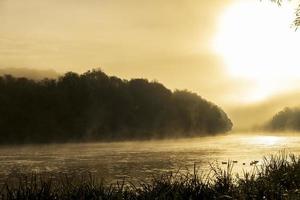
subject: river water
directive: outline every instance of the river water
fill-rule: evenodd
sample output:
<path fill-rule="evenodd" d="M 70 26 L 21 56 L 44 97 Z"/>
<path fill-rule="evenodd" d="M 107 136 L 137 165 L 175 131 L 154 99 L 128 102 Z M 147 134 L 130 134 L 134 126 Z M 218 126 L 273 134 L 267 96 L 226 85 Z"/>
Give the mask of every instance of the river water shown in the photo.
<path fill-rule="evenodd" d="M 153 141 L 101 143 L 83 143 L 77 144 L 73 143 L 65 144 L 38 145 L 6 146 L 0 147 L 0 176 L 4 177 L 15 171 L 20 171 L 25 173 L 36 172 L 51 172 L 89 171 L 110 181 L 113 181 L 125 178 L 131 180 L 144 180 L 153 176 L 171 171 L 183 170 L 193 170 L 194 164 L 199 172 L 208 172 L 210 168 L 208 164 L 217 162 L 222 166 L 221 162 L 230 160 L 238 161 L 234 166 L 234 170 L 238 172 L 242 170 L 251 170 L 250 162 L 254 160 L 262 161 L 263 156 L 272 154 L 282 150 L 295 153 L 300 153 L 300 135 L 276 135 L 250 134 L 234 133 L 220 136 L 204 137 L 185 139 Z"/>

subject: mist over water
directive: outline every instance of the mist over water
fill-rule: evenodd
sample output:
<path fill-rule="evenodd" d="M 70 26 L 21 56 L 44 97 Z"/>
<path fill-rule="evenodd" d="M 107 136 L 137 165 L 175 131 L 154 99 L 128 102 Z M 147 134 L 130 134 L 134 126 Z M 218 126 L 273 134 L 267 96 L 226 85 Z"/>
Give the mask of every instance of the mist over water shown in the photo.
<path fill-rule="evenodd" d="M 249 165 L 251 161 L 256 160 L 261 161 L 263 156 L 278 152 L 280 150 L 284 150 L 298 154 L 300 151 L 300 136 L 294 135 L 274 135 L 233 133 L 225 135 L 217 136 L 170 140 L 126 142 L 102 143 L 61 144 L 22 146 L 2 146 L 0 149 L 0 174 L 3 178 L 14 171 L 27 173 L 36 172 L 64 172 L 68 173 L 89 171 L 109 181 L 119 180 L 125 178 L 132 181 L 148 179 L 156 175 L 167 172 L 181 170 L 181 171 L 190 170 L 192 171 L 195 163 L 199 172 L 209 172 L 209 163 L 218 161 L 221 166 L 221 162 L 232 160 L 238 161 L 234 167 L 234 171 L 238 172 L 244 169 L 249 170 L 254 167 Z"/>

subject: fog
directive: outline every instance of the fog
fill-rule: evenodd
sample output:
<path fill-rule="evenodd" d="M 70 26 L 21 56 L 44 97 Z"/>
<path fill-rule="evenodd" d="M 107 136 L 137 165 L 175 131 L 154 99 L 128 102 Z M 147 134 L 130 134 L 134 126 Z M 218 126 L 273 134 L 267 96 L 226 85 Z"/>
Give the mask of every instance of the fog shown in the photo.
<path fill-rule="evenodd" d="M 230 91 L 232 88 L 233 80 L 230 84 L 222 83 L 219 79 L 214 82 L 211 82 L 209 86 L 204 82 L 210 82 L 209 77 L 204 78 L 200 81 L 204 83 L 199 90 L 196 82 L 195 87 L 188 89 L 193 92 L 200 90 L 205 94 L 204 98 L 211 99 L 207 97 L 214 96 L 217 100 L 214 102 L 220 102 L 219 104 L 224 110 L 228 115 L 233 122 L 234 125 L 233 128 L 234 131 L 247 131 L 245 130 L 252 131 L 257 128 L 269 121 L 275 114 L 282 110 L 286 107 L 291 107 L 291 108 L 300 106 L 298 99 L 300 98 L 300 94 L 298 90 L 294 90 L 282 93 L 268 97 L 261 101 L 249 103 L 239 103 L 234 101 L 230 102 L 222 100 L 226 99 L 235 98 L 234 95 L 228 92 L 228 96 L 224 96 L 219 98 L 219 90 Z M 0 76 L 7 74 L 13 75 L 15 77 L 25 77 L 31 79 L 37 80 L 41 80 L 45 78 L 56 79 L 62 75 L 64 75 L 53 70 L 40 70 L 36 68 L 21 68 L 12 67 L 8 68 L 0 68 Z M 236 83 L 236 92 L 243 91 L 247 86 L 248 88 L 248 83 L 242 83 Z M 186 81 L 190 81 L 189 76 L 181 76 L 180 80 L 177 81 L 178 86 Z M 210 88 L 217 88 L 217 85 L 221 85 L 215 90 Z M 184 74 L 182 68 L 180 73 Z M 172 77 L 173 72 L 169 72 Z M 205 72 L 209 74 L 209 71 Z M 197 93 L 201 95 L 203 93 Z M 178 73 L 179 71 L 174 72 Z"/>
<path fill-rule="evenodd" d="M 260 102 L 244 105 L 243 104 L 230 107 L 226 109 L 234 123 L 235 124 L 234 129 L 237 130 L 251 130 L 256 127 L 262 125 L 268 121 L 277 113 L 282 110 L 286 107 L 296 107 L 300 106 L 299 100 L 300 94 L 298 90 L 290 91 L 290 92 L 277 95 L 271 97 L 264 100 Z"/>
<path fill-rule="evenodd" d="M 24 77 L 36 80 L 39 80 L 47 78 L 58 78 L 59 76 L 59 74 L 54 70 L 48 69 L 50 70 L 46 70 L 34 68 L 24 68 L 8 67 L 6 68 L 0 68 L 0 76 L 7 75 L 11 75 L 15 77 Z"/>
<path fill-rule="evenodd" d="M 77 173 L 89 171 L 109 181 L 113 181 L 125 179 L 134 183 L 151 179 L 155 175 L 161 174 L 172 171 L 175 172 L 179 170 L 184 173 L 188 170 L 192 171 L 195 163 L 198 173 L 208 173 L 210 169 L 209 163 L 215 163 L 217 161 L 222 168 L 227 166 L 220 163 L 232 160 L 238 161 L 234 166 L 234 172 L 242 172 L 242 170 L 250 170 L 254 167 L 250 165 L 250 161 L 257 160 L 262 163 L 263 156 L 267 156 L 272 153 L 276 153 L 280 150 L 284 149 L 288 152 L 292 152 L 296 153 L 300 152 L 300 136 L 293 134 L 285 134 L 274 136 L 267 133 L 260 135 L 255 134 L 249 135 L 241 133 L 186 139 L 123 142 L 101 143 L 77 143 L 38 145 L 4 146 L 0 146 L 0 175 L 4 177 L 13 172 L 19 171 L 24 173 L 37 172 L 41 173 L 46 172 L 56 173 L 58 172 Z"/>

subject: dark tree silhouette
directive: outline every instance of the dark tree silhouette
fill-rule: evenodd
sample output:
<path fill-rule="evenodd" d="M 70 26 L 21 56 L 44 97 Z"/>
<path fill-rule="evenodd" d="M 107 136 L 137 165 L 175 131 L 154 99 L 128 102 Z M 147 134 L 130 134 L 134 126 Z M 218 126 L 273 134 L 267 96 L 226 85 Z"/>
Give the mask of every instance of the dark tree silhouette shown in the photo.
<path fill-rule="evenodd" d="M 108 76 L 100 70 L 92 70 L 80 75 L 72 72 L 67 73 L 58 79 L 30 80 L 26 78 L 17 78 L 7 75 L 0 77 L 0 133 L 1 143 L 36 143 L 92 140 L 139 139 L 144 139 L 153 137 L 186 136 L 191 135 L 214 134 L 228 131 L 232 128 L 232 123 L 225 113 L 217 106 L 203 99 L 196 94 L 185 91 L 171 91 L 158 82 L 150 82 L 145 79 L 122 80 L 113 76 Z"/>
<path fill-rule="evenodd" d="M 267 123 L 266 127 L 268 130 L 277 131 L 300 131 L 300 109 L 298 108 L 286 108 L 274 115 L 272 119 Z"/>

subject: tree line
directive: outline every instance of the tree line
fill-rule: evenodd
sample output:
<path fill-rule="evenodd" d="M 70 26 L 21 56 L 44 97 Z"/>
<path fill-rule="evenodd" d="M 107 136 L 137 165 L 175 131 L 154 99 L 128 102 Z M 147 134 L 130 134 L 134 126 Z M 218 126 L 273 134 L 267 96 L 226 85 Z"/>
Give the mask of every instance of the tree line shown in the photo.
<path fill-rule="evenodd" d="M 273 116 L 271 120 L 266 124 L 266 128 L 267 130 L 276 131 L 300 131 L 300 108 L 291 108 L 287 107 L 285 108 Z"/>
<path fill-rule="evenodd" d="M 109 76 L 100 70 L 92 70 L 82 74 L 69 72 L 56 79 L 33 80 L 26 78 L 17 78 L 10 75 L 4 75 L 0 77 L 0 143 L 35 143 L 96 140 L 145 139 L 155 137 L 166 137 L 214 134 L 229 131 L 232 127 L 232 122 L 221 108 L 207 101 L 194 93 L 177 90 L 173 92 L 157 82 L 144 79 L 123 80 L 114 76 Z"/>

